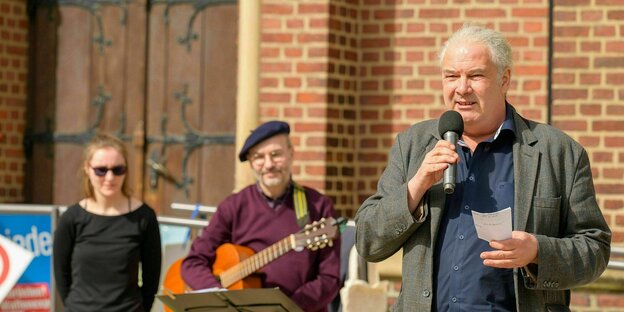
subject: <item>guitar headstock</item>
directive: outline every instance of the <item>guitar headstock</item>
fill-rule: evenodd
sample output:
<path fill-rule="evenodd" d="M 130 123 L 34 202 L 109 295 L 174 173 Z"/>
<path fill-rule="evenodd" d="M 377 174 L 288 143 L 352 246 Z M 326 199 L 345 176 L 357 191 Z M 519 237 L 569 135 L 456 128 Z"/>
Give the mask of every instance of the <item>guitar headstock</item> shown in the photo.
<path fill-rule="evenodd" d="M 323 218 L 319 220 L 307 225 L 298 233 L 294 234 L 295 243 L 296 247 L 304 247 L 314 251 L 315 250 L 324 248 L 333 245 L 333 241 L 338 235 L 341 222 L 336 222 L 336 220 L 332 218 Z"/>

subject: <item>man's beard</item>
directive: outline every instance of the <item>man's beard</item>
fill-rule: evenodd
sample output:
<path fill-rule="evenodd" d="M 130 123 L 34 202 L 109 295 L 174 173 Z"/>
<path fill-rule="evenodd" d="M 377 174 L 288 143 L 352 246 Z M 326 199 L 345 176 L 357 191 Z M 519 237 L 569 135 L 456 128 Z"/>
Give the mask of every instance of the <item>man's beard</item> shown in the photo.
<path fill-rule="evenodd" d="M 273 170 L 261 173 L 255 172 L 254 173 L 256 179 L 266 186 L 269 187 L 279 186 L 285 182 L 284 180 L 285 176 L 283 168 L 282 170 Z M 267 173 L 272 173 L 274 177 L 269 178 L 264 175 Z"/>

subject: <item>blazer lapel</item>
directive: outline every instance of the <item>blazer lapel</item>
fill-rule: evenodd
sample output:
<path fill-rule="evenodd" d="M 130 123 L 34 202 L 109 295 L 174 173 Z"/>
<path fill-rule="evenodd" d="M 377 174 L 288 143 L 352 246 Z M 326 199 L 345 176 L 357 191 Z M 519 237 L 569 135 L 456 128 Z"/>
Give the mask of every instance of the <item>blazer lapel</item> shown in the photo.
<path fill-rule="evenodd" d="M 428 199 L 429 211 L 431 215 L 431 225 L 430 227 L 432 240 L 431 241 L 432 248 L 437 243 L 438 231 L 441 221 L 446 199 L 446 194 L 443 189 L 442 180 L 440 180 L 431 187 L 427 193 Z M 438 141 L 442 139 L 438 133 L 434 130 L 432 130 L 432 134 L 437 140 L 431 140 L 426 148 L 424 155 L 426 154 L 434 148 Z M 437 131 L 437 125 L 436 128 Z"/>
<path fill-rule="evenodd" d="M 530 213 L 532 198 L 535 194 L 535 189 L 540 156 L 539 151 L 533 146 L 537 141 L 537 139 L 527 125 L 525 120 L 517 114 L 514 109 L 514 120 L 517 136 L 513 145 L 514 179 L 515 188 L 514 193 L 514 230 L 525 231 Z"/>

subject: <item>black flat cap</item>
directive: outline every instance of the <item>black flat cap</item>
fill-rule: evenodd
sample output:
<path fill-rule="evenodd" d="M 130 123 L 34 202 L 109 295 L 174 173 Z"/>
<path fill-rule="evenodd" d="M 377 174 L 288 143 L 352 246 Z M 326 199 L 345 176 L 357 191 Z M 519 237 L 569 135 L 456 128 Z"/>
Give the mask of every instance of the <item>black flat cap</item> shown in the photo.
<path fill-rule="evenodd" d="M 247 160 L 247 155 L 250 149 L 258 144 L 263 141 L 269 138 L 278 134 L 290 134 L 290 128 L 288 123 L 281 121 L 269 121 L 259 126 L 254 130 L 251 133 L 246 140 L 238 155 L 240 161 L 243 162 Z"/>

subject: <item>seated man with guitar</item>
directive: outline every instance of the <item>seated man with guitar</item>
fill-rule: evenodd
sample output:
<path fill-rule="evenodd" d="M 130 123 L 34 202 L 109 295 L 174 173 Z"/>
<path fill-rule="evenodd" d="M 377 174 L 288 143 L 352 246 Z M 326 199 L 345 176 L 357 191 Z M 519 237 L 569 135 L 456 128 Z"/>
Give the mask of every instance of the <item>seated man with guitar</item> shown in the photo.
<path fill-rule="evenodd" d="M 327 311 L 327 306 L 339 291 L 340 261 L 340 239 L 334 239 L 339 234 L 333 218 L 336 212 L 330 199 L 313 189 L 296 184 L 291 177 L 291 172 L 294 150 L 289 138 L 290 128 L 286 122 L 271 121 L 261 125 L 250 134 L 238 155 L 241 162 L 248 160 L 256 178 L 257 182 L 228 197 L 220 203 L 209 224 L 195 240 L 188 255 L 182 263 L 181 274 L 187 286 L 195 290 L 216 287 L 235 289 L 250 287 L 278 288 L 305 311 Z"/>

